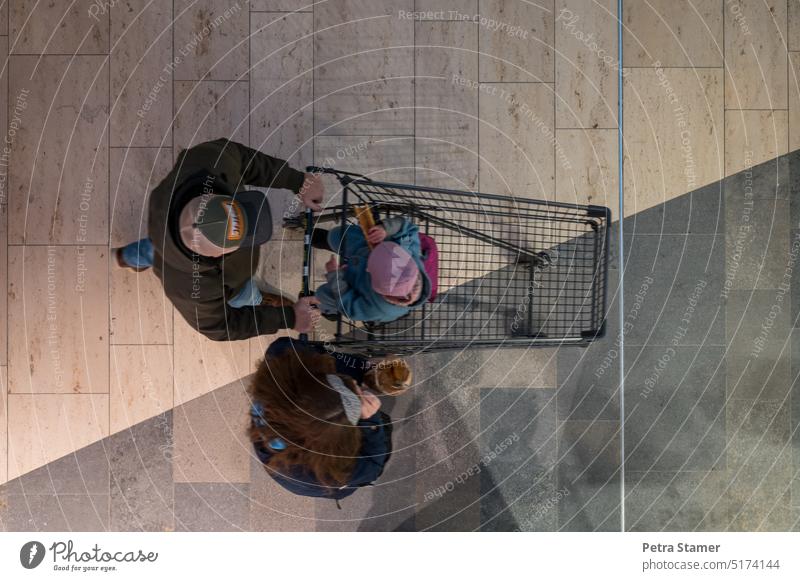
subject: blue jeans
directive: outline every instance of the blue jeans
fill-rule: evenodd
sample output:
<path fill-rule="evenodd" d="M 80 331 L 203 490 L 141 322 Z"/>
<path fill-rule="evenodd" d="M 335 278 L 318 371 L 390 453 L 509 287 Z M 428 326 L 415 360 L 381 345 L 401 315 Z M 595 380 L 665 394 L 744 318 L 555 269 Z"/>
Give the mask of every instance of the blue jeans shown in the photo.
<path fill-rule="evenodd" d="M 154 256 L 153 244 L 149 238 L 144 238 L 122 248 L 121 255 L 124 263 L 131 267 L 138 268 L 148 268 L 153 266 Z"/>
<path fill-rule="evenodd" d="M 154 252 L 152 242 L 148 237 L 124 246 L 121 253 L 122 259 L 126 265 L 137 268 L 148 268 L 153 266 L 154 258 Z M 228 305 L 234 308 L 241 308 L 261 305 L 262 300 L 262 296 L 260 291 L 252 278 L 245 283 L 238 294 L 228 301 Z"/>

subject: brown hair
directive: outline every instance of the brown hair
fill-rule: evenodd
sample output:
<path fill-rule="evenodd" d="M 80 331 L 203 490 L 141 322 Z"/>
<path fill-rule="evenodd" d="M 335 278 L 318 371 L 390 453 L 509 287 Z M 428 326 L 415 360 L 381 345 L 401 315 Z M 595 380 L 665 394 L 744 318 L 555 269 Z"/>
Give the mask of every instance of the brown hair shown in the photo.
<path fill-rule="evenodd" d="M 348 422 L 338 393 L 327 385 L 326 374 L 335 374 L 335 361 L 330 355 L 290 351 L 278 357 L 262 359 L 249 389 L 252 400 L 261 404 L 267 426 L 250 425 L 249 434 L 251 441 L 265 444 L 274 438 L 281 438 L 286 444 L 286 449 L 272 455 L 266 466 L 280 473 L 294 466 L 302 466 L 311 472 L 321 484 L 333 486 L 342 486 L 350 479 L 361 444 L 360 430 Z M 341 377 L 345 384 L 352 389 L 355 383 L 350 377 Z"/>

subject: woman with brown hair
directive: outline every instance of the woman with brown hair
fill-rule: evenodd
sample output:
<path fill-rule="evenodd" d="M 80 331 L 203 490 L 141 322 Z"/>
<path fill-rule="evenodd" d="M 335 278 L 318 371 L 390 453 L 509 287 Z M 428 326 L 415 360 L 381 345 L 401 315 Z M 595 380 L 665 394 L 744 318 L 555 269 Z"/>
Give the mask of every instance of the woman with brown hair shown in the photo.
<path fill-rule="evenodd" d="M 389 415 L 379 411 L 381 400 L 361 383 L 370 366 L 366 361 L 350 356 L 345 360 L 312 349 L 288 338 L 282 338 L 270 345 L 250 386 L 251 406 L 251 423 L 249 434 L 257 455 L 273 479 L 289 491 L 299 495 L 340 499 L 350 495 L 359 487 L 371 484 L 380 476 L 391 451 L 391 427 Z"/>

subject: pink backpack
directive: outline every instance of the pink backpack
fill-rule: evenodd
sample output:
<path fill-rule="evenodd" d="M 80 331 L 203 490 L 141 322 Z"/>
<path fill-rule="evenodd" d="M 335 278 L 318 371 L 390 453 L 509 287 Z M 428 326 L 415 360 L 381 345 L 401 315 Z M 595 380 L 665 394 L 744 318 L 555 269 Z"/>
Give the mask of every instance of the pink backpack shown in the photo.
<path fill-rule="evenodd" d="M 422 254 L 422 260 L 424 267 L 426 273 L 431 282 L 431 294 L 428 302 L 433 302 L 437 295 L 438 287 L 438 249 L 435 240 L 426 234 L 420 233 L 419 236 Z"/>

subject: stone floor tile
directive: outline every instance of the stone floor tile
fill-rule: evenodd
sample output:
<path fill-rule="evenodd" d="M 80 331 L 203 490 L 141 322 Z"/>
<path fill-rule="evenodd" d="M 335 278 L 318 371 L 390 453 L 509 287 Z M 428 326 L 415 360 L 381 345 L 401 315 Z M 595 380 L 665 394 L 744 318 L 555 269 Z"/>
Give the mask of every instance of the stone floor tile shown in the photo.
<path fill-rule="evenodd" d="M 0 265 L 7 265 L 8 247 L 8 211 L 9 191 L 7 158 L 4 154 L 0 168 Z M 10 130 L 8 115 L 9 108 L 8 95 L 8 64 L 0 72 L 0 127 L 6 127 L 6 132 Z M 0 326 L 0 366 L 7 366 L 8 328 Z M 0 38 L 0 59 L 8 63 L 8 38 Z M 8 289 L 8 275 L 7 268 L 0 268 L 0 289 Z M 7 300 L 0 300 L 0 320 L 8 321 Z M 0 21 L 0 31 L 5 30 L 2 19 Z M 3 3 L 1 10 L 7 11 L 7 3 Z"/>
<path fill-rule="evenodd" d="M 481 524 L 480 531 L 508 531 L 547 532 L 557 530 L 557 511 L 553 509 L 556 502 L 561 498 L 555 488 L 555 474 L 553 468 L 546 470 L 541 468 L 532 461 L 519 467 L 507 462 L 499 462 L 483 469 L 479 476 L 481 483 Z M 553 448 L 556 440 L 553 436 Z"/>
<path fill-rule="evenodd" d="M 555 59 L 556 128 L 613 128 L 617 126 L 616 109 L 618 98 L 618 40 L 616 20 L 616 3 L 611 0 L 594 1 L 590 0 L 556 0 L 555 5 L 555 43 L 557 47 Z"/>
<path fill-rule="evenodd" d="M 479 11 L 481 20 L 485 19 L 487 23 L 481 23 L 479 31 L 481 51 L 480 82 L 543 82 L 552 83 L 554 79 L 554 0 L 547 0 L 536 3 L 507 2 L 503 0 L 479 0 Z M 503 25 L 491 25 L 491 20 Z"/>
<path fill-rule="evenodd" d="M 480 100 L 480 138 L 481 148 L 480 177 L 480 190 L 488 193 L 538 199 L 554 200 L 555 170 L 553 141 L 555 137 L 554 122 L 554 98 L 552 86 L 540 83 L 530 84 L 514 83 L 509 84 L 482 85 L 483 94 Z"/>
<path fill-rule="evenodd" d="M 459 20 L 465 15 L 472 18 L 478 11 L 478 0 L 417 0 L 415 6 L 415 10 L 419 12 L 426 13 L 422 18 L 437 20 Z M 435 13 L 432 15 L 427 15 L 431 12 Z"/>
<path fill-rule="evenodd" d="M 482 457 L 480 466 L 481 498 L 481 530 L 488 531 L 517 530 L 556 530 L 556 512 L 543 510 L 548 500 L 555 496 L 555 467 L 557 456 L 557 427 L 555 389 L 534 390 L 498 388 L 481 390 L 480 418 L 481 422 L 480 453 Z"/>
<path fill-rule="evenodd" d="M 110 529 L 118 531 L 147 531 L 158 532 L 174 530 L 173 505 L 173 484 L 172 461 L 173 456 L 172 411 L 168 411 L 114 435 L 105 441 L 110 467 Z"/>
<path fill-rule="evenodd" d="M 480 367 L 470 381 L 470 387 L 535 388 L 554 388 L 556 384 L 556 354 L 555 350 L 543 348 L 532 348 L 528 349 L 503 347 L 498 349 L 470 349 L 468 354 L 480 361 Z"/>
<path fill-rule="evenodd" d="M 725 412 L 725 349 L 721 347 L 634 347 L 625 345 L 626 376 L 624 384 L 626 397 L 625 440 L 626 468 L 635 471 L 666 470 L 709 470 L 723 468 L 726 429 Z"/>
<path fill-rule="evenodd" d="M 213 139 L 226 138 L 246 144 L 249 140 L 248 111 L 249 91 L 247 82 L 204 81 L 200 82 L 180 81 L 174 83 L 174 100 L 175 104 L 174 123 L 174 150 L 176 154 L 182 149 Z"/>
<path fill-rule="evenodd" d="M 304 170 L 306 166 L 313 164 L 313 15 L 307 13 L 287 14 L 267 13 L 254 13 L 251 17 L 251 73 L 250 96 L 252 109 L 250 115 L 250 136 L 252 146 L 271 155 L 288 161 L 291 166 Z"/>
<path fill-rule="evenodd" d="M 724 46 L 726 71 L 725 80 L 725 109 L 787 109 L 787 55 L 784 37 L 787 21 L 787 3 L 776 0 L 753 4 L 744 0 L 736 0 L 726 5 L 726 9 L 730 11 L 725 17 Z"/>
<path fill-rule="evenodd" d="M 480 415 L 481 425 L 480 450 L 485 465 L 498 463 L 511 464 L 517 467 L 530 464 L 545 470 L 551 469 L 555 464 L 557 457 L 556 442 L 557 422 L 555 390 L 551 389 L 530 390 L 522 389 L 496 388 L 492 389 L 481 389 Z"/>
<path fill-rule="evenodd" d="M 61 494 L 72 495 L 76 494 L 107 495 L 109 491 L 109 461 L 105 441 L 90 444 L 22 475 L 6 484 L 4 488 L 8 495 L 57 495 Z"/>
<path fill-rule="evenodd" d="M 94 0 L 78 0 L 68 3 L 45 3 L 34 0 L 17 0 L 10 4 L 8 30 L 16 54 L 98 54 L 107 53 L 109 49 L 109 32 L 108 5 L 99 4 Z"/>
<path fill-rule="evenodd" d="M 618 277 L 609 277 L 608 294 L 608 305 L 605 326 L 606 332 L 605 339 L 595 341 L 584 349 L 567 346 L 558 349 L 557 358 L 557 395 L 558 416 L 560 420 L 619 420 L 620 358 L 620 347 L 622 340 L 619 329 L 619 308 Z M 627 309 L 626 322 L 635 312 L 629 303 Z"/>
<path fill-rule="evenodd" d="M 701 0 L 690 5 L 683 5 L 665 0 L 656 0 L 646 3 L 626 0 L 623 7 L 624 23 L 624 63 L 626 67 L 652 67 L 656 62 L 665 67 L 723 67 L 723 23 L 723 7 L 715 0 Z"/>
<path fill-rule="evenodd" d="M 142 344 L 153 345 L 164 345 L 171 344 L 173 340 L 173 306 L 164 293 L 161 282 L 152 272 L 138 273 L 119 268 L 113 261 L 110 266 L 111 274 L 110 304 L 111 312 L 111 345 L 134 345 Z"/>
<path fill-rule="evenodd" d="M 729 483 L 730 473 L 725 470 L 706 471 L 654 471 L 642 472 L 626 471 L 625 507 L 627 530 L 644 532 L 655 531 L 697 532 L 714 531 L 724 531 L 729 523 L 731 506 L 724 492 Z"/>
<path fill-rule="evenodd" d="M 25 339 L 9 343 L 9 389 L 11 393 L 108 393 L 108 269 L 107 248 L 98 246 L 13 246 L 9 253 L 9 327 L 13 336 Z"/>
<path fill-rule="evenodd" d="M 785 278 L 789 256 L 789 226 L 790 205 L 787 200 L 777 199 L 756 199 L 747 188 L 743 189 L 731 185 L 725 189 L 726 221 L 726 289 L 778 289 Z"/>
<path fill-rule="evenodd" d="M 456 484 L 455 478 L 465 472 L 475 471 L 481 460 L 479 436 L 480 415 L 479 390 L 466 390 L 458 380 L 448 377 L 428 381 L 416 394 L 412 417 L 416 434 L 415 438 L 416 470 L 416 494 L 417 508 L 415 520 L 417 530 L 467 531 L 476 530 L 480 525 L 480 478 L 468 478 Z"/>
<path fill-rule="evenodd" d="M 129 346 L 112 346 L 111 354 L 110 432 L 115 433 L 169 410 L 173 408 L 173 392 L 172 347 L 167 345 L 143 345 Z"/>
<path fill-rule="evenodd" d="M 118 148 L 114 147 L 110 152 L 110 193 L 111 215 L 110 238 L 112 247 L 119 247 L 148 236 L 147 224 L 148 202 L 149 193 L 158 186 L 173 168 L 171 148 Z"/>
<path fill-rule="evenodd" d="M 800 374 L 800 331 L 793 328 L 791 339 L 791 368 L 790 381 L 791 387 L 790 400 L 791 404 L 790 417 L 790 431 L 792 439 L 792 465 L 793 469 L 791 498 L 793 506 L 800 507 L 800 465 L 800 382 L 798 378 Z"/>
<path fill-rule="evenodd" d="M 250 518 L 253 531 L 280 532 L 301 531 L 306 532 L 315 530 L 315 499 L 292 494 L 284 489 L 271 478 L 260 461 L 252 453 L 250 464 L 250 489 L 251 493 Z"/>
<path fill-rule="evenodd" d="M 252 448 L 247 436 L 249 397 L 245 390 L 246 383 L 237 381 L 231 384 L 176 408 L 173 413 L 174 423 L 174 481 L 179 482 L 224 482 L 243 483 L 250 482 L 250 457 Z"/>
<path fill-rule="evenodd" d="M 772 160 L 788 152 L 788 128 L 789 120 L 787 111 L 744 111 L 730 110 L 725 112 L 725 147 L 726 175 L 730 175 L 766 161 Z"/>
<path fill-rule="evenodd" d="M 397 183 L 413 183 L 414 179 L 413 157 L 414 153 L 414 141 L 412 137 L 358 136 L 326 136 L 315 137 L 315 159 L 317 164 L 326 167 L 332 167 L 362 174 L 376 181 L 389 181 Z M 332 195 L 325 197 L 328 205 L 340 203 L 337 193 L 341 188 L 337 182 L 325 182 L 337 185 L 327 189 Z"/>
<path fill-rule="evenodd" d="M 111 146 L 135 146 L 172 147 L 172 68 L 174 64 L 172 46 L 172 14 L 173 4 L 171 0 L 132 0 L 124 4 L 116 2 L 109 3 L 110 20 L 112 44 L 110 60 L 111 64 L 111 114 L 109 136 Z"/>
<path fill-rule="evenodd" d="M 796 52 L 789 52 L 788 92 L 789 122 L 789 151 L 794 151 L 800 149 L 800 53 Z M 796 10 L 800 13 L 800 7 Z M 794 2 L 792 6 L 797 5 Z M 792 38 L 790 35 L 790 42 Z"/>
<path fill-rule="evenodd" d="M 624 204 L 626 216 L 633 215 L 719 180 L 723 177 L 724 166 L 723 147 L 723 72 L 715 69 L 649 69 L 631 69 L 624 82 L 624 125 L 626 129 Z"/>
<path fill-rule="evenodd" d="M 731 398 L 752 400 L 783 400 L 790 389 L 790 351 L 789 338 L 791 329 L 787 315 L 779 312 L 774 318 L 770 317 L 777 304 L 780 309 L 779 291 L 771 290 L 732 291 L 728 299 L 727 310 L 728 363 L 727 377 L 728 393 Z"/>
<path fill-rule="evenodd" d="M 418 182 L 431 186 L 468 190 L 477 188 L 478 160 L 478 32 L 475 24 L 468 22 L 436 21 L 431 22 L 423 21 L 415 24 L 415 60 L 416 64 L 415 97 L 415 130 L 416 142 L 415 161 Z"/>
<path fill-rule="evenodd" d="M 737 174 L 722 181 L 713 183 L 628 217 L 624 224 L 625 234 L 634 236 L 642 234 L 662 235 L 667 234 L 725 234 L 725 192 L 729 187 L 729 181 L 738 179 L 741 174 Z"/>
<path fill-rule="evenodd" d="M 619 432 L 620 426 L 618 421 L 568 421 L 561 424 L 558 434 L 558 463 L 557 470 L 558 480 L 557 489 L 562 492 L 562 497 L 556 504 L 558 511 L 558 530 L 573 531 L 619 531 L 621 526 L 620 519 L 620 478 L 619 473 L 620 451 Z"/>
<path fill-rule="evenodd" d="M 315 72 L 314 77 L 315 107 L 315 134 L 364 135 L 412 135 L 413 127 L 413 20 L 400 17 L 400 11 L 413 12 L 413 0 L 377 0 L 367 3 L 360 0 L 347 0 L 343 2 L 317 4 L 314 13 Z"/>
<path fill-rule="evenodd" d="M 174 4 L 173 34 L 174 38 L 173 58 L 175 63 L 174 76 L 175 80 L 208 80 L 231 81 L 246 80 L 248 73 L 249 6 L 247 2 L 236 1 L 229 4 L 221 4 L 208 0 L 177 0 Z"/>
<path fill-rule="evenodd" d="M 18 118 L 9 171 L 9 243 L 107 244 L 108 240 L 108 153 L 107 148 L 108 98 L 108 67 L 105 56 L 17 56 L 10 59 L 9 68 L 11 120 Z"/>
<path fill-rule="evenodd" d="M 555 162 L 556 175 L 555 198 L 560 202 L 584 205 L 592 204 L 608 207 L 612 210 L 612 219 L 619 219 L 619 175 L 617 145 L 618 134 L 616 130 L 600 129 L 556 129 Z"/>
<path fill-rule="evenodd" d="M 249 517 L 250 496 L 248 484 L 213 483 L 175 483 L 175 525 L 177 531 L 213 531 L 217 532 L 232 531 L 250 531 Z"/>
<path fill-rule="evenodd" d="M 787 34 L 788 50 L 793 51 L 800 51 L 800 5 L 796 2 L 790 2 L 788 4 L 788 27 Z"/>
<path fill-rule="evenodd" d="M 5 525 L 7 531 L 56 532 L 96 532 L 109 530 L 109 494 L 101 495 L 73 494 L 51 495 L 38 495 L 14 495 L 7 498 L 8 505 L 5 510 Z"/>
<path fill-rule="evenodd" d="M 7 368 L 0 365 L 0 485 L 4 484 L 8 479 L 8 409 Z"/>
<path fill-rule="evenodd" d="M 236 382 L 250 374 L 253 370 L 251 366 L 248 341 L 220 342 L 211 341 L 200 334 L 193 328 L 176 312 L 174 316 L 175 337 L 174 342 L 174 402 L 176 406 L 183 404 L 223 386 Z"/>
<path fill-rule="evenodd" d="M 757 402 L 733 399 L 728 402 L 728 433 L 727 456 L 731 482 L 726 492 L 731 504 L 729 530 L 751 531 L 762 530 L 785 531 L 790 529 L 791 491 L 793 470 L 792 461 L 789 406 L 786 402 L 769 401 Z"/>
<path fill-rule="evenodd" d="M 625 330 L 625 343 L 629 345 L 725 345 L 725 315 L 724 302 L 719 298 L 724 286 L 725 244 L 722 236 L 661 234 L 657 235 L 625 235 L 625 304 L 638 306 L 635 318 Z"/>
<path fill-rule="evenodd" d="M 313 8 L 313 0 L 249 0 L 250 12 L 311 12 Z"/>
<path fill-rule="evenodd" d="M 8 395 L 9 439 L 8 443 L 9 465 L 9 478 L 13 479 L 99 440 L 109 434 L 108 415 L 108 394 L 15 394 Z"/>

